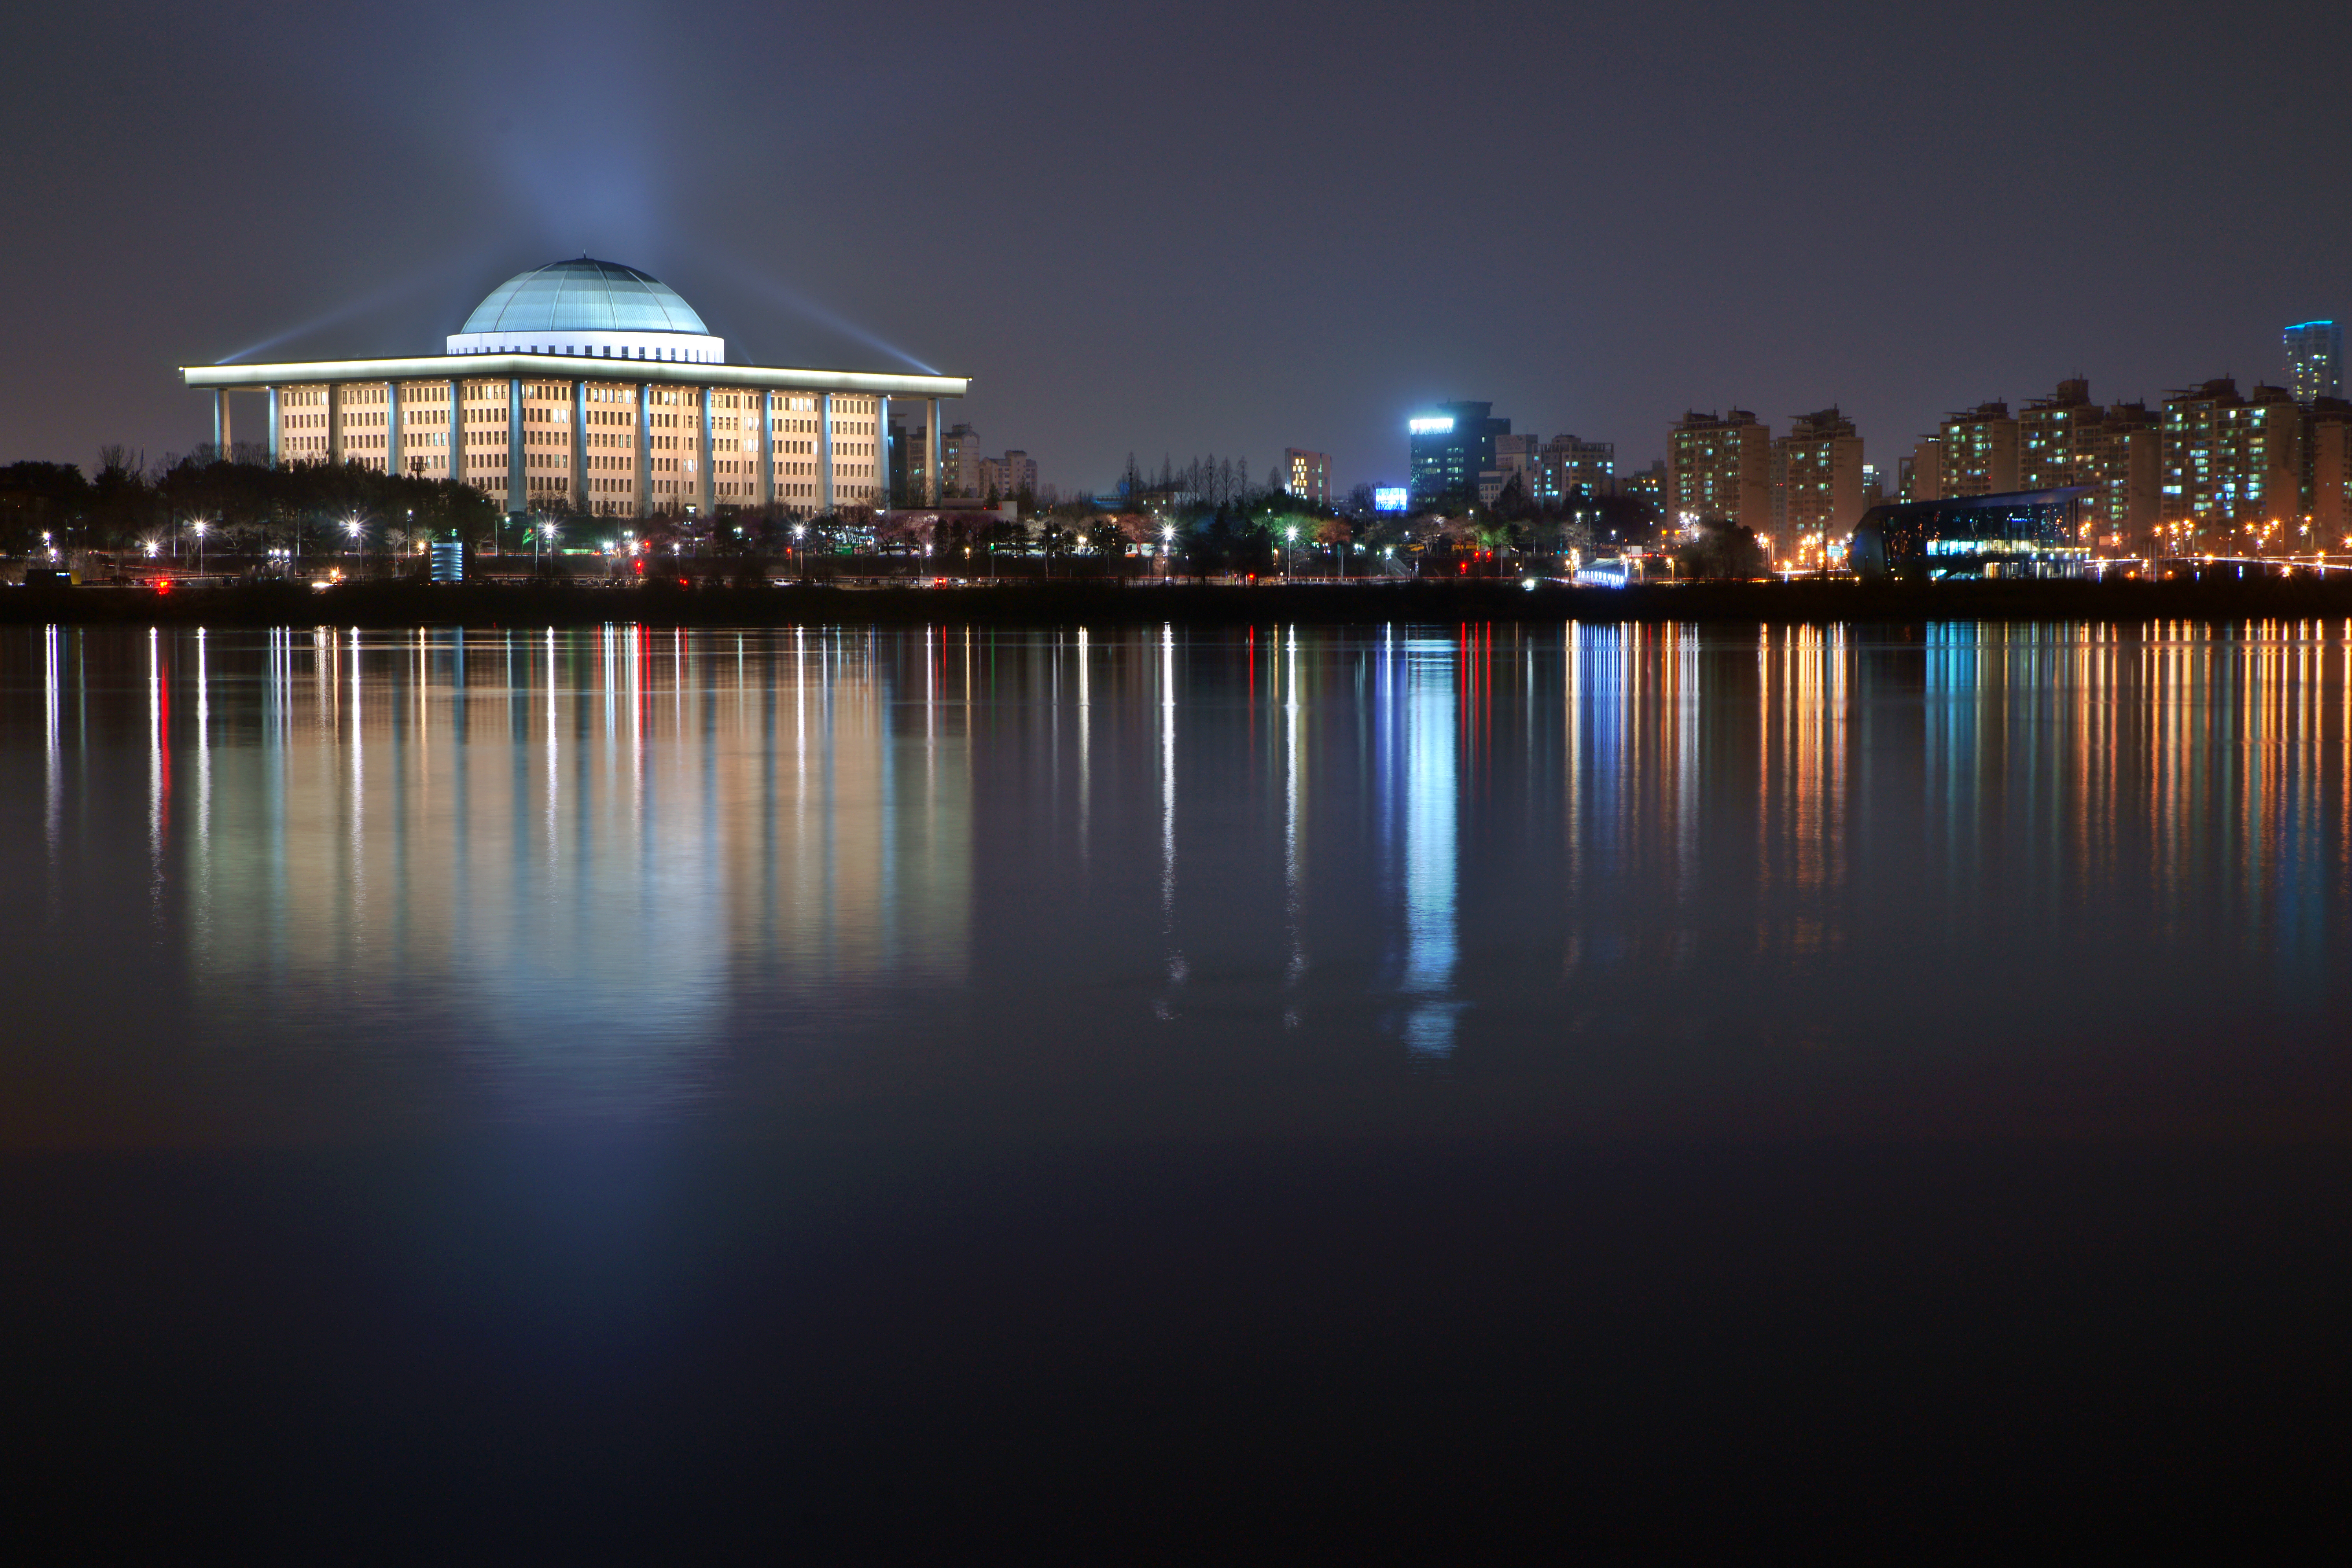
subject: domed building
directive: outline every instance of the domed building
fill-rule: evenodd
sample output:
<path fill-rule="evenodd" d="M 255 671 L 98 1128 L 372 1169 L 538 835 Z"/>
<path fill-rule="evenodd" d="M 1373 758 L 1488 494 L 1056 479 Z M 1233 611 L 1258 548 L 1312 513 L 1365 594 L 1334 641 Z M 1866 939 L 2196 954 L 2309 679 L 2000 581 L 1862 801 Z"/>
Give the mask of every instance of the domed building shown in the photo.
<path fill-rule="evenodd" d="M 421 358 L 181 367 L 184 384 L 213 391 L 215 447 L 232 449 L 232 392 L 262 392 L 271 463 L 359 463 L 383 471 L 460 479 L 502 500 L 507 511 L 572 511 L 618 518 L 741 507 L 809 514 L 887 503 L 892 402 L 923 405 L 919 455 L 940 451 L 940 400 L 966 395 L 968 377 L 728 364 L 724 342 L 675 290 L 639 269 L 583 256 L 521 272 L 493 289 L 446 340 L 445 354 Z M 908 478 L 928 500 L 939 497 L 938 466 L 916 457 Z"/>

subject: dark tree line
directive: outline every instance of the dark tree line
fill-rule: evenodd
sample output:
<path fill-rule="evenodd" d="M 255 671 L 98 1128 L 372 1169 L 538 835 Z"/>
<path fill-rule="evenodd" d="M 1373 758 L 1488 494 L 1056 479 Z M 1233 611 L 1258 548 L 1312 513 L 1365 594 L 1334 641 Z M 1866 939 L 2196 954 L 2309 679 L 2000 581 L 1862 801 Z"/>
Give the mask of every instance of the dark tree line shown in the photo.
<path fill-rule="evenodd" d="M 500 520 L 498 506 L 470 487 L 445 480 L 383 473 L 356 465 L 305 464 L 274 468 L 264 462 L 216 459 L 209 452 L 172 458 L 150 469 L 140 454 L 111 446 L 101 450 L 98 473 L 87 478 L 76 465 L 22 462 L 0 468 L 0 552 L 20 555 L 40 549 L 44 533 L 55 548 L 156 555 L 186 549 L 200 522 L 212 548 L 341 551 L 356 538 L 371 548 L 397 547 L 429 535 L 457 534 L 472 542 L 485 541 Z"/>

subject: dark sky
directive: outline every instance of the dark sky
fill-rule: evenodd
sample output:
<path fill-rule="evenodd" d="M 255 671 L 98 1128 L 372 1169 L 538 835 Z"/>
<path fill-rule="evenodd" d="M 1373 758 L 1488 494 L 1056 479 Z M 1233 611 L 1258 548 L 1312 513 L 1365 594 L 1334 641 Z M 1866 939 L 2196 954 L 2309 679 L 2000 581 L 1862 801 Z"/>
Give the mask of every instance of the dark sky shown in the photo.
<path fill-rule="evenodd" d="M 1125 455 L 1239 454 L 1258 471 L 1287 444 L 1329 450 L 1341 486 L 1402 475 L 1404 416 L 1423 399 L 1490 397 L 1517 429 L 1615 440 L 1627 468 L 1663 453 L 1664 427 L 1684 407 L 1752 406 L 1772 422 L 1835 401 L 1858 418 L 1872 459 L 1887 465 L 1944 410 L 2087 374 L 2099 398 L 2147 395 L 2213 374 L 2275 379 L 2282 323 L 2352 309 L 2345 6 L 2258 11 L 2129 4 L 1941 5 L 1227 4 L 80 4 L 11 6 L 0 26 L 0 202 L 9 237 L 0 251 L 0 455 L 88 462 L 106 441 L 176 452 L 205 437 L 204 400 L 177 386 L 177 363 L 429 351 L 512 271 L 583 251 L 650 269 L 691 300 L 740 359 L 884 369 L 919 362 L 977 378 L 964 413 L 992 447 L 1024 447 L 1065 489 L 1112 480 Z"/>

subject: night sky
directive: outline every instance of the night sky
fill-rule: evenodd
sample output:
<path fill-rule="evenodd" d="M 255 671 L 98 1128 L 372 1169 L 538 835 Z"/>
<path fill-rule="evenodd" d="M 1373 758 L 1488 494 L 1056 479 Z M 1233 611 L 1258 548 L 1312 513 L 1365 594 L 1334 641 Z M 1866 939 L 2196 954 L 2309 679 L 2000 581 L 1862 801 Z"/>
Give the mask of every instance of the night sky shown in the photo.
<path fill-rule="evenodd" d="M 666 4 L 161 5 L 12 5 L 0 24 L 0 188 L 10 239 L 0 250 L 0 456 L 90 463 L 109 441 L 164 456 L 206 438 L 205 400 L 178 386 L 178 363 L 429 352 L 505 276 L 582 251 L 646 268 L 681 291 L 741 360 L 887 369 L 916 363 L 977 378 L 962 410 L 991 450 L 1024 447 L 1064 491 L 1111 482 L 1127 454 L 1244 456 L 1256 474 L 1288 444 L 1330 451 L 1339 486 L 1402 478 L 1406 413 L 1439 396 L 1490 397 L 1518 430 L 1615 440 L 1624 468 L 1663 454 L 1666 425 L 1685 407 L 1750 406 L 1770 421 L 1838 402 L 1886 468 L 1943 411 L 1998 396 L 2021 401 L 2079 372 L 2105 401 L 2218 375 L 2276 380 L 2283 323 L 2352 310 L 2345 93 L 2352 12 L 2099 4 L 1949 5 L 1184 4 Z"/>

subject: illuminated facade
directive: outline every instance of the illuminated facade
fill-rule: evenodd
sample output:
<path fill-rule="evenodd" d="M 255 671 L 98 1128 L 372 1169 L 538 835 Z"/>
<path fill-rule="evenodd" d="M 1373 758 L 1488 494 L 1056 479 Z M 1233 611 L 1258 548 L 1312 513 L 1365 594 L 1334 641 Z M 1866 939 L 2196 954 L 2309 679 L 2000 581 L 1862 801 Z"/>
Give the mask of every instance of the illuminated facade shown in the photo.
<path fill-rule="evenodd" d="M 1800 416 L 1776 446 L 1781 485 L 1782 516 L 1776 542 L 1776 556 L 1809 565 L 1822 564 L 1828 543 L 1849 533 L 1864 514 L 1864 444 L 1853 424 L 1834 406 Z"/>
<path fill-rule="evenodd" d="M 1960 499 L 2013 493 L 2020 489 L 2019 426 L 2005 401 L 1993 401 L 1949 416 L 1940 426 L 1938 447 L 1939 473 L 1933 499 Z"/>
<path fill-rule="evenodd" d="M 2287 326 L 2283 334 L 2288 384 L 2297 401 L 2309 405 L 2320 398 L 2341 398 L 2342 391 L 2343 331 L 2340 324 L 2331 320 L 2317 320 Z"/>
<path fill-rule="evenodd" d="M 2301 540 L 2304 411 L 2285 389 L 2262 384 L 2242 397 L 2232 378 L 2222 377 L 2166 395 L 2161 427 L 2161 520 L 2171 546 L 2285 547 Z"/>
<path fill-rule="evenodd" d="M 2142 403 L 2124 403 L 2104 407 L 2091 400 L 2087 379 L 2063 380 L 2052 395 L 2030 402 L 2018 416 L 2020 482 L 2030 491 L 2079 485 L 2097 487 L 2084 517 L 2095 544 L 2136 551 L 2152 549 L 2160 511 L 2159 437 L 2156 418 Z"/>
<path fill-rule="evenodd" d="M 1560 434 L 1545 442 L 1537 458 L 1532 496 L 1538 503 L 1566 504 L 1615 494 L 1614 442 L 1586 442 L 1572 434 Z"/>
<path fill-rule="evenodd" d="M 1330 502 L 1330 463 L 1327 454 L 1293 447 L 1285 449 L 1283 483 L 1286 491 L 1292 496 L 1315 504 L 1328 506 Z"/>
<path fill-rule="evenodd" d="M 744 507 L 811 514 L 887 504 L 891 404 L 922 403 L 931 451 L 939 447 L 940 400 L 965 395 L 968 378 L 727 364 L 724 343 L 674 291 L 636 269 L 582 257 L 517 275 L 487 297 L 436 357 L 182 367 L 184 384 L 213 391 L 215 449 L 232 447 L 231 393 L 246 389 L 265 395 L 268 452 L 272 464 L 351 462 L 387 472 L 461 480 L 502 501 L 509 513 L 537 510 L 625 517 Z M 926 464 L 922 483 L 936 499 L 941 476 Z"/>
<path fill-rule="evenodd" d="M 1509 420 L 1491 416 L 1492 402 L 1458 401 L 1439 404 L 1408 420 L 1411 489 L 1415 504 L 1432 504 L 1449 499 L 1465 500 L 1475 497 L 1481 474 L 1496 467 L 1496 437 L 1509 434 Z"/>
<path fill-rule="evenodd" d="M 1769 535 L 1772 527 L 1770 482 L 1771 447 L 1769 430 L 1749 411 L 1735 408 L 1723 415 L 1690 412 L 1671 429 L 1668 445 L 1668 521 L 1684 526 L 1714 518 L 1750 528 L 1760 535 Z"/>

